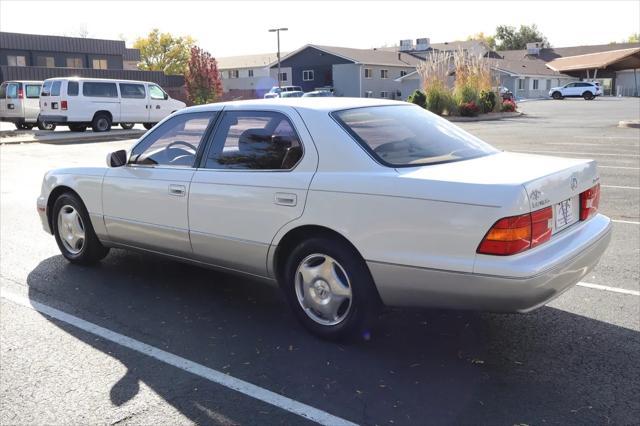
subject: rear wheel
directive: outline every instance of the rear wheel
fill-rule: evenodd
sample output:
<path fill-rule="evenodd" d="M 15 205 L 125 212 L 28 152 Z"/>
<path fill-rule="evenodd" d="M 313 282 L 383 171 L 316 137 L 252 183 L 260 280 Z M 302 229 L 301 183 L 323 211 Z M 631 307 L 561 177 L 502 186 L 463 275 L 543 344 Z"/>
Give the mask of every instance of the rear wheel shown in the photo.
<path fill-rule="evenodd" d="M 75 132 L 82 132 L 86 131 L 87 127 L 86 125 L 70 124 L 69 123 L 68 127 L 70 131 Z"/>
<path fill-rule="evenodd" d="M 88 215 L 87 211 L 82 202 L 75 194 L 69 193 L 65 193 L 58 197 L 54 204 L 52 222 L 55 237 L 59 248 L 63 256 L 72 263 L 83 264 L 87 265 L 96 263 L 105 257 L 108 253 L 109 249 L 103 246 L 98 239 L 94 231 Z"/>
<path fill-rule="evenodd" d="M 132 129 L 133 128 L 135 123 L 120 123 L 120 127 L 126 130 Z"/>
<path fill-rule="evenodd" d="M 112 124 L 111 119 L 109 115 L 104 113 L 99 113 L 94 116 L 92 123 L 92 130 L 95 132 L 105 132 L 110 130 Z"/>
<path fill-rule="evenodd" d="M 336 238 L 316 237 L 302 242 L 293 249 L 286 262 L 281 284 L 289 303 L 297 318 L 307 330 L 320 337 L 333 340 L 364 336 L 380 305 L 373 281 L 365 262 L 354 249 Z"/>
<path fill-rule="evenodd" d="M 144 128 L 148 130 L 149 130 L 154 127 L 156 123 L 143 123 Z"/>
<path fill-rule="evenodd" d="M 592 100 L 594 99 L 594 95 L 589 91 L 583 93 L 583 98 L 586 100 Z"/>
<path fill-rule="evenodd" d="M 552 98 L 556 100 L 559 100 L 563 98 L 562 94 L 558 91 L 554 91 L 552 95 Z"/>
<path fill-rule="evenodd" d="M 41 130 L 48 130 L 52 131 L 55 130 L 56 126 L 56 124 L 44 122 L 42 121 L 38 121 L 37 124 L 38 129 Z"/>

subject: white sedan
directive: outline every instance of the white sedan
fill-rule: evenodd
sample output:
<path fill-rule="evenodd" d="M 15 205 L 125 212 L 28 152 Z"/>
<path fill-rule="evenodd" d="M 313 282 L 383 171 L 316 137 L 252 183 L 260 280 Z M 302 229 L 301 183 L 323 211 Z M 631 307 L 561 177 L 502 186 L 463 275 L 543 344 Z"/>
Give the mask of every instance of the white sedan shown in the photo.
<path fill-rule="evenodd" d="M 610 242 L 611 220 L 597 212 L 601 187 L 595 161 L 501 152 L 449 122 L 409 103 L 351 98 L 296 98 L 221 103 L 188 108 L 174 113 L 142 137 L 130 151 L 111 152 L 107 159 L 108 167 L 52 170 L 45 175 L 37 206 L 45 231 L 54 234 L 63 256 L 73 263 L 90 264 L 105 258 L 110 248 L 135 249 L 279 283 L 298 319 L 312 332 L 325 338 L 341 338 L 361 333 L 382 305 L 527 312 L 541 306 L 571 287 L 594 267 Z"/>

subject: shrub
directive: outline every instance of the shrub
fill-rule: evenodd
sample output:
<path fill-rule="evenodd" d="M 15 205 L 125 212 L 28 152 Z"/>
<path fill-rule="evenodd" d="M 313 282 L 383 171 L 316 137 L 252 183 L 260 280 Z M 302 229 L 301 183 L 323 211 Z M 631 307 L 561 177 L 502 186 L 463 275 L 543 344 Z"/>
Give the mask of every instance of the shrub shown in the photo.
<path fill-rule="evenodd" d="M 475 116 L 479 113 L 480 109 L 474 101 L 470 101 L 472 102 L 461 103 L 459 106 L 459 112 L 461 116 L 470 117 Z"/>
<path fill-rule="evenodd" d="M 482 113 L 488 113 L 494 110 L 497 102 L 497 97 L 494 91 L 484 91 L 484 90 L 480 92 L 478 103 L 479 108 Z"/>
<path fill-rule="evenodd" d="M 455 96 L 459 104 L 469 103 L 472 102 L 477 103 L 478 99 L 478 92 L 476 87 L 470 84 L 461 85 L 455 88 Z"/>
<path fill-rule="evenodd" d="M 515 112 L 517 107 L 515 101 L 511 100 L 504 100 L 502 103 L 501 108 L 501 112 Z"/>
<path fill-rule="evenodd" d="M 441 115 L 448 109 L 448 104 L 450 97 L 448 90 L 440 84 L 434 84 L 426 87 L 426 108 L 430 111 L 436 114 Z"/>
<path fill-rule="evenodd" d="M 424 92 L 423 92 L 419 90 L 415 90 L 407 99 L 407 102 L 413 103 L 420 106 L 424 108 L 426 108 L 427 98 Z"/>

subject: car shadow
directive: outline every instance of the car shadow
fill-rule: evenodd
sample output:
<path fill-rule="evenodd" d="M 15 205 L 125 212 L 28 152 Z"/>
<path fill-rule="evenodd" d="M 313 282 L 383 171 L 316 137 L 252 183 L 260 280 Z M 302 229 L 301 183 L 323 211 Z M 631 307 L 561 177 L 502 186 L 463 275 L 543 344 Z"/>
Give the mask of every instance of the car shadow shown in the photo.
<path fill-rule="evenodd" d="M 97 267 L 82 267 L 68 264 L 60 255 L 43 260 L 28 276 L 29 296 L 32 301 L 56 301 L 60 309 L 107 328 L 304 403 L 361 424 L 598 424 L 609 423 L 628 424 L 637 422 L 640 367 L 640 335 L 635 331 L 548 307 L 527 315 L 500 315 L 438 310 L 386 310 L 368 335 L 350 344 L 329 343 L 311 336 L 298 325 L 277 288 L 234 276 L 161 259 L 150 255 L 115 250 Z M 289 415 L 263 403 L 247 403 L 248 398 L 170 366 L 105 341 L 65 323 L 50 319 L 54 324 L 85 343 L 119 360 L 129 371 L 108 390 L 113 405 L 121 406 L 136 396 L 142 382 L 195 423 L 235 423 L 254 424 L 304 422 L 302 418 Z"/>

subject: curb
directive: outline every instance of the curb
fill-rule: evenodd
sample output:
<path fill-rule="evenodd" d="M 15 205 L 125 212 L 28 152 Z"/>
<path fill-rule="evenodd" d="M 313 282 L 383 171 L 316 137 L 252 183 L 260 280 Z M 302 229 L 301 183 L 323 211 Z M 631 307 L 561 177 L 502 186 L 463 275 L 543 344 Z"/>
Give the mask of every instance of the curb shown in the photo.
<path fill-rule="evenodd" d="M 138 130 L 133 131 L 121 132 L 106 132 L 102 134 L 89 134 L 85 135 L 77 134 L 69 134 L 45 136 L 38 138 L 39 135 L 24 135 L 26 136 L 30 136 L 30 138 L 22 138 L 19 136 L 8 138 L 4 137 L 0 138 L 0 145 L 10 145 L 30 143 L 66 144 L 112 141 L 131 139 L 136 139 L 143 135 L 146 131 Z"/>
<path fill-rule="evenodd" d="M 618 126 L 618 127 L 625 128 L 640 128 L 640 120 L 625 120 L 623 121 L 619 121 Z"/>
<path fill-rule="evenodd" d="M 494 113 L 484 114 L 474 117 L 466 117 L 454 116 L 450 117 L 446 116 L 442 117 L 452 122 L 467 122 L 490 121 L 494 121 L 509 118 L 519 117 L 525 115 L 521 112 L 510 112 L 508 113 Z"/>

